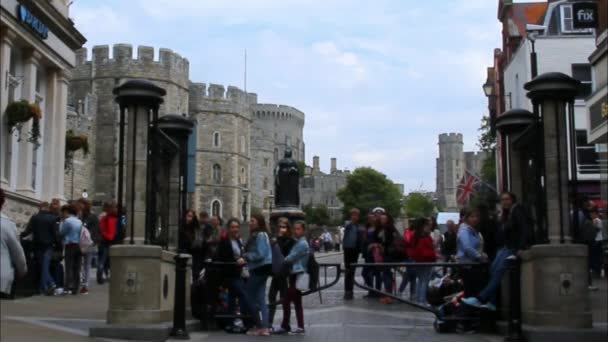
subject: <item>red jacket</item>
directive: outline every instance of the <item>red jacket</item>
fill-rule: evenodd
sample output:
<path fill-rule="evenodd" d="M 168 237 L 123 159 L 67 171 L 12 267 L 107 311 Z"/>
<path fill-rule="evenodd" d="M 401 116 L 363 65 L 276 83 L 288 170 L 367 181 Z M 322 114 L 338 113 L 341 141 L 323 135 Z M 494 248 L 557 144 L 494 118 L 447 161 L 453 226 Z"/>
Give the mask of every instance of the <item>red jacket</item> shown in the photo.
<path fill-rule="evenodd" d="M 434 247 L 432 238 L 429 235 L 418 240 L 414 246 L 413 236 L 410 245 L 411 247 L 408 253 L 410 259 L 416 262 L 435 262 L 437 258 Z"/>
<path fill-rule="evenodd" d="M 114 241 L 116 234 L 116 228 L 118 217 L 114 216 L 106 215 L 102 217 L 100 222 L 101 234 L 103 238 L 106 242 L 110 242 Z"/>

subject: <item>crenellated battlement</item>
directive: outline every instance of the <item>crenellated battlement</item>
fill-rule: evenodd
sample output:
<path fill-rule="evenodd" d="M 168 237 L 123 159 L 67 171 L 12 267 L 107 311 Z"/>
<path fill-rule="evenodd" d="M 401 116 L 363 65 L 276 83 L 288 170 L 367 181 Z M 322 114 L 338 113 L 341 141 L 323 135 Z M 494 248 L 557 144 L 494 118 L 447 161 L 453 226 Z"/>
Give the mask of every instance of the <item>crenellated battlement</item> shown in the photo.
<path fill-rule="evenodd" d="M 305 121 L 305 114 L 301 111 L 293 107 L 285 105 L 269 104 L 256 104 L 252 106 L 252 108 L 255 118 L 265 120 L 294 120 L 303 125 Z"/>
<path fill-rule="evenodd" d="M 463 135 L 460 133 L 444 133 L 439 135 L 439 142 L 440 144 L 445 143 L 458 143 L 462 144 L 463 142 Z"/>
<path fill-rule="evenodd" d="M 155 48 L 147 46 L 137 46 L 137 56 L 134 57 L 132 44 L 116 44 L 114 45 L 97 45 L 92 48 L 92 53 L 89 61 L 88 50 L 83 48 L 76 51 L 76 74 L 79 75 L 79 71 L 87 70 L 85 74 L 90 74 L 96 77 L 111 76 L 113 73 L 121 76 L 147 78 L 167 79 L 186 87 L 188 86 L 189 70 L 189 61 L 185 58 L 169 49 L 163 48 L 158 49 L 158 58 L 154 60 Z M 112 49 L 112 58 L 110 58 L 110 49 Z"/>
<path fill-rule="evenodd" d="M 253 104 L 257 103 L 257 94 L 253 93 L 246 93 L 238 87 L 232 86 L 225 87 L 225 85 L 200 83 L 191 82 L 189 86 L 191 99 L 195 102 L 210 100 L 232 102 L 236 104 Z"/>

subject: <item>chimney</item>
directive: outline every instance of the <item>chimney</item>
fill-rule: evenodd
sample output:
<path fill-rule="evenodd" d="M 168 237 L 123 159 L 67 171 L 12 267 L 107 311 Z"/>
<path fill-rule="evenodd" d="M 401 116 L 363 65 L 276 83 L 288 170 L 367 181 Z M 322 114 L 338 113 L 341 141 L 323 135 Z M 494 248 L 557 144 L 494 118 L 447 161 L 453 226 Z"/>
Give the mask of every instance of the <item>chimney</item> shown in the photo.
<path fill-rule="evenodd" d="M 313 167 L 312 174 L 315 175 L 319 173 L 320 171 L 320 167 L 319 158 L 318 156 L 314 156 L 313 159 Z"/>
<path fill-rule="evenodd" d="M 331 165 L 330 174 L 333 174 L 337 172 L 337 159 L 335 158 L 331 158 Z"/>

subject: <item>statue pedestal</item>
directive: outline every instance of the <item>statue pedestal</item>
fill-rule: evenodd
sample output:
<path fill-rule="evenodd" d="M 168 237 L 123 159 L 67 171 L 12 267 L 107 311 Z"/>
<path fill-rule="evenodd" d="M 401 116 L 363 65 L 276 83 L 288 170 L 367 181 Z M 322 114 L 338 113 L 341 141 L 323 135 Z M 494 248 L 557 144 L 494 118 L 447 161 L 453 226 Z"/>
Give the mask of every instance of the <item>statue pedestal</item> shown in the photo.
<path fill-rule="evenodd" d="M 270 217 L 270 226 L 273 233 L 276 233 L 276 229 L 278 220 L 283 217 L 288 219 L 292 225 L 296 221 L 305 219 L 305 214 L 300 208 L 296 207 L 278 207 L 272 210 Z"/>
<path fill-rule="evenodd" d="M 109 289 L 109 306 L 107 314 L 107 324 L 91 328 L 89 332 L 91 337 L 116 338 L 130 339 L 133 335 L 146 334 L 163 336 L 168 335 L 173 317 L 175 286 L 175 253 L 163 250 L 160 246 L 146 245 L 117 245 L 110 248 L 111 274 Z M 190 300 L 190 286 L 185 286 L 187 307 Z M 186 275 L 187 284 L 190 283 L 191 276 L 190 269 Z"/>

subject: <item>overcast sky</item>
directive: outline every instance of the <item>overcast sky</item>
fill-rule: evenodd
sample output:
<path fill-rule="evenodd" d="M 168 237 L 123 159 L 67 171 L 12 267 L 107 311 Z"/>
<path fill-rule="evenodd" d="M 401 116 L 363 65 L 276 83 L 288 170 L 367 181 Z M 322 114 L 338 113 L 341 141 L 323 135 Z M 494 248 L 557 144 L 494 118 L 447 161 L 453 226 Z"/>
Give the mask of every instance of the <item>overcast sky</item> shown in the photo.
<path fill-rule="evenodd" d="M 396 182 L 404 183 L 406 191 L 420 189 L 435 191 L 435 163 L 438 134 L 446 132 L 463 132 L 465 150 L 475 150 L 480 120 L 487 112 L 487 101 L 480 86 L 485 80 L 486 67 L 492 64 L 493 49 L 500 46 L 500 27 L 497 18 L 497 0 L 245 0 L 76 0 L 72 6 L 70 15 L 88 40 L 86 46 L 120 43 L 139 45 L 170 48 L 190 60 L 190 80 L 243 87 L 244 49 L 248 56 L 247 90 L 258 94 L 259 102 L 292 105 L 307 114 L 305 127 L 306 161 L 311 165 L 313 155 L 320 155 L 322 169 L 328 170 L 330 157 L 338 157 L 338 167 L 352 170 L 359 166 L 371 166 L 383 172 Z"/>

